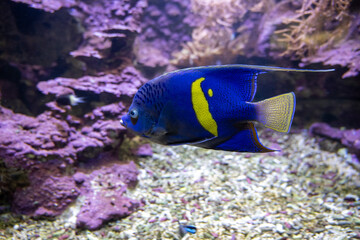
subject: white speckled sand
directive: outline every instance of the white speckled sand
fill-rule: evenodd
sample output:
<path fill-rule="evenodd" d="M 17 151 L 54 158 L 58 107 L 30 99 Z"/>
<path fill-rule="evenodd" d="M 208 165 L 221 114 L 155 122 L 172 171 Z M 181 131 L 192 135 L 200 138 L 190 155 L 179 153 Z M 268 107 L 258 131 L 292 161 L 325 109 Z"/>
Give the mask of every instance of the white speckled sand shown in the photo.
<path fill-rule="evenodd" d="M 102 229 L 94 232 L 84 231 L 76 233 L 68 224 L 66 230 L 62 219 L 52 222 L 31 222 L 18 225 L 18 229 L 8 228 L 0 233 L 16 239 L 27 239 L 37 233 L 33 239 L 43 239 L 49 236 L 67 236 L 72 239 L 182 239 L 179 235 L 179 224 L 174 220 L 178 219 L 184 224 L 194 224 L 197 228 L 197 233 L 193 235 L 187 234 L 183 239 L 341 239 L 360 238 L 360 174 L 348 163 L 351 157 L 344 149 L 335 154 L 320 150 L 318 144 L 305 132 L 297 134 L 276 134 L 272 132 L 272 142 L 263 140 L 264 145 L 272 147 L 281 147 L 284 151 L 270 154 L 244 154 L 207 150 L 188 146 L 168 147 L 153 144 L 154 157 L 140 159 L 139 164 L 140 173 L 138 186 L 129 193 L 129 197 L 146 200 L 146 205 L 128 218 L 112 222 Z M 54 235 L 54 229 L 61 232 Z M 270 135 L 267 131 L 261 135 Z"/>

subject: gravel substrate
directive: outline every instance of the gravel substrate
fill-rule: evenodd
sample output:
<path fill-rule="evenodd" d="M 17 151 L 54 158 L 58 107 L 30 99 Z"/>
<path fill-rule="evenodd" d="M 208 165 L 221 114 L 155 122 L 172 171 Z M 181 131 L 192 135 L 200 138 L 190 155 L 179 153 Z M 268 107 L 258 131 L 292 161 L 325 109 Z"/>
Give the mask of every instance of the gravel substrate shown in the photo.
<path fill-rule="evenodd" d="M 140 239 L 300 239 L 360 239 L 360 174 L 351 164 L 351 156 L 345 148 L 333 153 L 321 150 L 318 143 L 305 132 L 289 134 L 279 134 L 265 131 L 260 134 L 267 137 L 263 142 L 265 146 L 284 149 L 280 152 L 262 154 L 236 153 L 208 150 L 187 146 L 167 147 L 153 144 L 153 157 L 139 159 L 139 183 L 135 189 L 128 191 L 128 197 L 136 199 L 142 199 L 146 204 L 130 217 L 108 223 L 106 227 L 92 232 L 73 229 L 73 222 L 67 213 L 55 221 L 35 220 L 2 214 L 0 220 L 15 223 L 0 231 L 0 239 Z M 191 224 L 197 227 L 197 234 L 187 234 L 180 238 L 178 219 L 183 224 Z"/>

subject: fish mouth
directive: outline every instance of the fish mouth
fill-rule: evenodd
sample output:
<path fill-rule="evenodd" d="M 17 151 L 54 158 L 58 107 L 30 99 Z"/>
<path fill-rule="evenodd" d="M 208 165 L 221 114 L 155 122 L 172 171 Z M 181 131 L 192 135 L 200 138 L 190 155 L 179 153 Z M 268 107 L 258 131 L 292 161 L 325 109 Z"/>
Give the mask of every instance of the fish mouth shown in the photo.
<path fill-rule="evenodd" d="M 126 127 L 126 123 L 124 122 L 122 118 L 120 120 L 120 124 L 125 127 Z"/>

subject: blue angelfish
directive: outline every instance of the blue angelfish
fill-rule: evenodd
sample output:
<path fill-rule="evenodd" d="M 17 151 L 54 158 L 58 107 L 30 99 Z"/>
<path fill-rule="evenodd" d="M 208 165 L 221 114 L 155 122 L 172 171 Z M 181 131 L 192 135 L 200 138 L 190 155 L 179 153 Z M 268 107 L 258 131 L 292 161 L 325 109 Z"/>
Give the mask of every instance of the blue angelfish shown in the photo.
<path fill-rule="evenodd" d="M 261 145 L 253 122 L 258 122 L 269 128 L 279 132 L 289 132 L 295 111 L 295 96 L 293 92 L 281 95 L 258 102 L 252 102 L 256 91 L 258 75 L 270 71 L 305 72 L 324 72 L 333 71 L 333 69 L 322 70 L 300 69 L 245 65 L 230 65 L 197 67 L 179 70 L 162 75 L 148 82 L 139 89 L 134 98 L 127 115 L 123 116 L 120 121 L 122 125 L 140 135 L 160 144 L 169 145 L 187 144 L 210 149 L 241 152 L 268 152 L 275 151 Z"/>

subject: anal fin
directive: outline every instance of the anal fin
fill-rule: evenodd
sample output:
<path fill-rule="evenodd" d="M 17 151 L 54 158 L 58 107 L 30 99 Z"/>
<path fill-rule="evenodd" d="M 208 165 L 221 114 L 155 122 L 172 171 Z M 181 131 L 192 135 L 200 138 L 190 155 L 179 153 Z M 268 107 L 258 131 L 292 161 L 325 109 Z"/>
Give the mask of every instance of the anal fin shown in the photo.
<path fill-rule="evenodd" d="M 226 137 L 218 137 L 215 139 L 208 141 L 203 144 L 196 144 L 196 146 L 213 149 L 218 150 L 230 151 L 241 152 L 270 152 L 277 151 L 268 148 L 262 145 L 259 140 L 254 124 L 250 122 L 248 122 L 240 125 L 237 133 L 230 137 L 224 138 Z"/>

